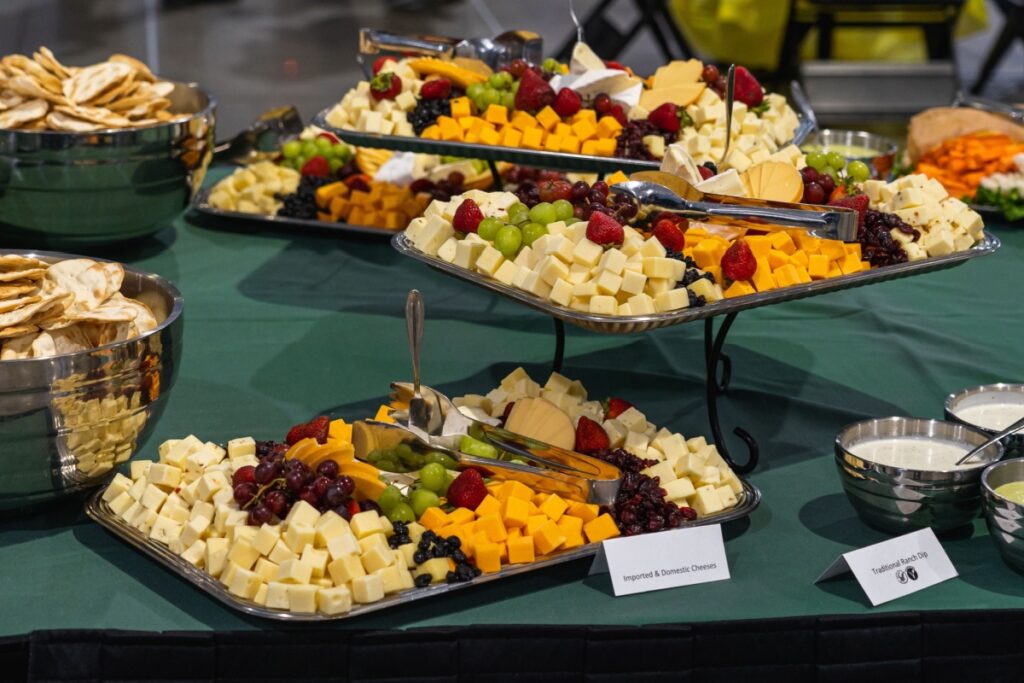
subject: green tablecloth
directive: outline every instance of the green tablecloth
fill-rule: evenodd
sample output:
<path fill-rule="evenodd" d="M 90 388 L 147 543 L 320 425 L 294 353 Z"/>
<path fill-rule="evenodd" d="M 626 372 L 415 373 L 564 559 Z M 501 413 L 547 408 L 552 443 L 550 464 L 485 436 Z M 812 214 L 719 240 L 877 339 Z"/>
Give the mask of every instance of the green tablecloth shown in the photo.
<path fill-rule="evenodd" d="M 973 531 L 943 541 L 961 577 L 873 610 L 850 577 L 815 586 L 814 579 L 839 553 L 886 538 L 860 523 L 843 495 L 832 458 L 832 439 L 840 426 L 863 417 L 893 415 L 941 417 L 944 395 L 968 385 L 1022 379 L 1020 295 L 1024 232 L 996 224 L 994 231 L 1005 243 L 1001 252 L 955 269 L 747 312 L 739 317 L 726 345 L 733 362 L 733 386 L 722 402 L 724 429 L 743 425 L 761 442 L 762 466 L 751 476 L 765 500 L 749 521 L 725 527 L 732 580 L 615 599 L 606 577 L 587 579 L 588 561 L 580 561 L 341 623 L 350 627 L 385 628 L 468 623 L 633 624 L 925 609 L 1024 607 L 1024 579 L 1003 564 L 979 519 Z M 427 314 L 423 375 L 426 382 L 452 394 L 487 391 L 520 363 L 543 382 L 554 350 L 550 319 L 398 256 L 383 239 L 293 233 L 184 216 L 154 239 L 139 245 L 95 252 L 157 272 L 177 283 L 186 298 L 183 366 L 165 414 L 139 456 L 152 459 L 161 440 L 192 434 L 217 442 L 241 435 L 279 439 L 291 424 L 325 411 L 352 419 L 369 414 L 386 394 L 389 381 L 410 376 L 403 317 L 404 294 L 413 286 L 424 292 Z M 83 516 L 79 501 L 68 501 L 36 516 L 0 521 L 0 635 L 55 628 L 188 629 L 247 629 L 275 625 L 238 615 L 116 539 Z M 637 336 L 605 336 L 569 329 L 564 372 L 600 397 L 614 393 L 633 401 L 655 422 L 690 435 L 709 435 L 704 404 L 702 326 L 693 323 Z"/>

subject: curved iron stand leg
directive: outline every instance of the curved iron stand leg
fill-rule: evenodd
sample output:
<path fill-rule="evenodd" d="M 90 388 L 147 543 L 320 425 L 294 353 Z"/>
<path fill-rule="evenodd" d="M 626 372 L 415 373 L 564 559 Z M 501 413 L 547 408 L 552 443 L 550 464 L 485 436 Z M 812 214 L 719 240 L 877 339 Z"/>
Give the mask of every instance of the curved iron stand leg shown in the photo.
<path fill-rule="evenodd" d="M 556 338 L 555 354 L 552 363 L 552 372 L 561 372 L 563 365 L 565 345 L 565 333 L 564 322 L 558 318 L 553 318 Z"/>
<path fill-rule="evenodd" d="M 728 356 L 722 353 L 722 347 L 729 330 L 736 317 L 736 312 L 726 315 L 716 335 L 712 318 L 705 319 L 704 335 L 706 368 L 706 398 L 709 422 L 714 442 L 720 454 L 738 474 L 749 473 L 757 466 L 759 455 L 759 448 L 755 439 L 746 431 L 740 427 L 734 428 L 733 433 L 745 442 L 748 452 L 748 459 L 740 465 L 733 459 L 723 438 L 718 411 L 718 399 L 727 389 L 731 376 L 731 361 Z M 720 363 L 722 367 L 722 378 L 719 382 L 718 371 Z"/>

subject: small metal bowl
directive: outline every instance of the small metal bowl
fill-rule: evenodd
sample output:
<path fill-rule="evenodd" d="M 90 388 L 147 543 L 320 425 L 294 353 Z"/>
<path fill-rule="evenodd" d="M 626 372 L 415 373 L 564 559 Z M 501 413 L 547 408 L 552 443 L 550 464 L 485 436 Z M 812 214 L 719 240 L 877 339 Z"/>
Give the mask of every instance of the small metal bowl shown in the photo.
<path fill-rule="evenodd" d="M 177 288 L 161 276 L 126 267 L 121 293 L 147 303 L 160 324 L 146 335 L 80 352 L 37 359 L 0 361 L 0 487 L 0 513 L 12 511 L 102 484 L 119 464 L 129 459 L 160 417 L 176 378 L 181 355 L 183 324 L 183 299 Z M 51 262 L 76 257 L 60 253 L 4 250 Z"/>
<path fill-rule="evenodd" d="M 33 247 L 78 247 L 125 240 L 154 233 L 186 207 L 200 186 L 213 153 L 216 100 L 193 84 L 176 83 L 170 98 L 170 112 L 193 114 L 188 119 L 149 126 L 82 133 L 46 131 L 0 130 L 0 236 Z"/>
<path fill-rule="evenodd" d="M 996 493 L 995 489 L 1004 484 L 1024 480 L 1024 458 L 1015 458 L 992 464 L 984 469 L 981 479 L 981 487 L 983 499 L 983 508 L 990 535 L 1004 560 L 1017 571 L 1024 572 L 1024 506 L 1013 502 Z"/>
<path fill-rule="evenodd" d="M 947 420 L 968 425 L 986 434 L 990 437 L 995 436 L 1001 429 L 993 429 L 973 422 L 960 416 L 960 412 L 967 408 L 990 403 L 1012 402 L 1021 404 L 1021 415 L 1024 416 L 1024 384 L 1012 384 L 998 383 L 965 389 L 948 396 L 944 405 L 944 413 Z M 1024 454 L 1024 435 L 1017 434 L 1004 438 L 1003 443 L 1007 456 L 1014 457 Z M 1009 423 L 1001 428 L 1009 427 Z"/>
<path fill-rule="evenodd" d="M 801 150 L 806 153 L 810 151 L 839 151 L 850 161 L 859 160 L 873 167 L 880 178 L 886 178 L 893 167 L 894 158 L 899 146 L 897 142 L 889 138 L 865 131 L 833 129 L 822 129 L 801 145 Z M 852 147 L 870 150 L 870 154 L 848 154 L 847 150 Z"/>
<path fill-rule="evenodd" d="M 944 421 L 901 417 L 890 417 L 867 420 L 849 425 L 838 433 L 835 442 L 835 458 L 844 490 L 861 519 L 870 526 L 891 533 L 900 534 L 927 527 L 939 532 L 957 528 L 970 523 L 977 516 L 981 506 L 980 479 L 985 465 L 997 461 L 1002 457 L 1003 447 L 997 443 L 988 447 L 970 462 L 978 464 L 967 469 L 944 471 L 906 469 L 883 465 L 866 460 L 850 451 L 859 443 L 893 437 L 916 437 L 956 443 L 972 449 L 988 440 L 983 433 L 968 426 Z"/>

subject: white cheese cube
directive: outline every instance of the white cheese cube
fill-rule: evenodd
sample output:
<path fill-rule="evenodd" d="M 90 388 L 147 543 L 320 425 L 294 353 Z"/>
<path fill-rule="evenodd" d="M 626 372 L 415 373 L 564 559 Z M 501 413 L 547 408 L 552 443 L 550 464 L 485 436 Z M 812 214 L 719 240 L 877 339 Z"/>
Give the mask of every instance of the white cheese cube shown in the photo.
<path fill-rule="evenodd" d="M 360 549 L 356 538 L 349 530 L 344 533 L 332 538 L 327 542 L 326 548 L 332 560 L 336 560 L 348 555 L 355 555 L 359 554 Z"/>
<path fill-rule="evenodd" d="M 655 307 L 660 312 L 665 312 L 682 309 L 688 307 L 689 301 L 688 290 L 684 288 L 678 288 L 657 294 L 655 297 Z"/>
<path fill-rule="evenodd" d="M 395 104 L 405 112 L 412 111 L 416 106 L 416 99 L 411 91 L 404 91 L 395 97 Z"/>
<path fill-rule="evenodd" d="M 149 534 L 150 538 L 157 542 L 168 544 L 173 540 L 179 538 L 182 533 L 182 525 L 169 518 L 162 515 L 158 515 L 150 530 Z"/>
<path fill-rule="evenodd" d="M 735 494 L 729 485 L 723 485 L 716 488 L 715 491 L 719 498 L 723 509 L 731 508 L 737 504 L 737 499 Z"/>
<path fill-rule="evenodd" d="M 537 272 L 541 280 L 553 287 L 558 279 L 567 279 L 569 271 L 568 266 L 556 256 L 549 255 L 544 257 L 537 267 Z"/>
<path fill-rule="evenodd" d="M 352 602 L 352 597 L 351 592 L 346 585 L 342 585 L 329 588 L 320 588 L 317 593 L 317 605 L 320 612 L 329 615 L 345 614 L 351 610 Z"/>
<path fill-rule="evenodd" d="M 616 314 L 618 305 L 616 299 L 612 296 L 607 296 L 599 295 L 591 298 L 589 304 L 590 312 L 597 314 L 612 315 Z"/>
<path fill-rule="evenodd" d="M 234 595 L 246 599 L 252 599 L 256 594 L 262 582 L 258 574 L 250 570 L 229 565 L 231 568 L 229 577 L 226 583 L 227 590 Z"/>
<path fill-rule="evenodd" d="M 142 494 L 139 501 L 143 507 L 155 511 L 159 509 L 167 497 L 168 494 L 153 484 L 148 484 Z"/>
<path fill-rule="evenodd" d="M 435 255 L 442 244 L 454 235 L 454 229 L 449 221 L 443 217 L 432 215 L 427 217 L 425 221 L 412 238 L 415 246 L 426 254 Z"/>
<path fill-rule="evenodd" d="M 327 550 L 321 549 L 317 549 L 312 546 L 306 546 L 301 555 L 301 561 L 311 567 L 312 571 L 312 577 L 316 579 L 324 577 L 329 556 Z"/>
<path fill-rule="evenodd" d="M 289 559 L 279 564 L 278 568 L 276 581 L 288 584 L 308 584 L 312 576 L 313 567 L 300 559 Z"/>
<path fill-rule="evenodd" d="M 232 459 L 244 456 L 255 456 L 255 440 L 250 436 L 233 439 L 229 441 L 227 445 L 228 457 Z"/>
<path fill-rule="evenodd" d="M 361 539 L 373 534 L 379 534 L 383 532 L 380 519 L 377 513 L 371 509 L 352 516 L 350 520 L 350 528 L 357 538 Z"/>
<path fill-rule="evenodd" d="M 202 568 L 205 566 L 206 554 L 206 543 L 202 540 L 197 540 L 186 548 L 185 551 L 180 554 L 182 558 L 197 568 Z"/>
<path fill-rule="evenodd" d="M 238 539 L 233 544 L 228 554 L 228 561 L 235 564 L 244 569 L 251 569 L 260 556 L 260 552 L 253 547 L 250 541 L 243 539 Z"/>
<path fill-rule="evenodd" d="M 630 432 L 623 424 L 616 419 L 609 419 L 604 421 L 602 425 L 610 440 L 612 448 L 620 448 L 625 442 L 627 436 Z"/>
<path fill-rule="evenodd" d="M 686 440 L 686 446 L 690 453 L 695 453 L 700 451 L 708 446 L 705 437 L 700 436 L 698 437 L 694 437 Z"/>
<path fill-rule="evenodd" d="M 308 585 L 290 584 L 287 587 L 288 599 L 288 610 L 295 613 L 312 613 L 316 612 L 317 602 L 317 593 L 322 589 L 314 585 Z"/>
<path fill-rule="evenodd" d="M 621 287 L 623 280 L 621 276 L 616 274 L 610 270 L 602 270 L 594 281 L 599 293 L 612 296 L 618 293 Z"/>
<path fill-rule="evenodd" d="M 695 489 L 690 479 L 685 477 L 681 477 L 667 483 L 661 483 L 661 487 L 666 491 L 666 499 L 678 503 L 683 501 L 691 496 L 695 494 Z"/>
<path fill-rule="evenodd" d="M 663 461 L 641 471 L 649 477 L 658 477 L 662 485 L 675 480 L 676 476 L 673 470 L 672 463 L 668 461 Z"/>
<path fill-rule="evenodd" d="M 409 574 L 408 570 L 397 566 L 397 560 L 396 563 L 378 570 L 373 573 L 380 578 L 385 594 L 400 592 L 403 588 L 402 574 Z"/>
<path fill-rule="evenodd" d="M 572 284 L 566 280 L 560 278 L 555 281 L 552 287 L 549 297 L 553 302 L 562 306 L 568 306 L 572 298 L 574 289 Z"/>
<path fill-rule="evenodd" d="M 650 278 L 661 278 L 663 279 L 672 278 L 675 272 L 674 259 L 659 257 L 646 257 L 643 261 L 643 274 Z"/>
<path fill-rule="evenodd" d="M 208 517 L 199 516 L 188 521 L 184 526 L 181 534 L 182 542 L 189 547 L 201 539 L 211 525 L 211 521 Z"/>
<path fill-rule="evenodd" d="M 629 298 L 628 301 L 633 315 L 648 315 L 656 312 L 654 301 L 651 297 L 644 293 L 641 293 Z"/>
<path fill-rule="evenodd" d="M 122 493 L 108 503 L 108 505 L 112 511 L 112 512 L 120 517 L 133 506 L 139 504 L 126 492 Z"/>
<path fill-rule="evenodd" d="M 624 425 L 629 430 L 635 432 L 643 432 L 646 427 L 646 416 L 634 406 L 631 406 L 615 418 Z"/>
<path fill-rule="evenodd" d="M 206 571 L 213 576 L 217 577 L 221 575 L 226 566 L 229 549 L 229 541 L 225 538 L 210 538 L 206 540 L 206 552 L 205 563 Z"/>
<path fill-rule="evenodd" d="M 293 523 L 289 523 L 287 529 L 284 534 L 283 539 L 288 547 L 296 554 L 301 554 L 307 545 L 312 545 L 315 541 L 315 530 L 313 526 L 305 524 Z"/>
<path fill-rule="evenodd" d="M 267 582 L 268 589 L 265 603 L 268 608 L 287 610 L 289 608 L 288 591 L 289 585 L 276 582 Z"/>
<path fill-rule="evenodd" d="M 496 272 L 505 261 L 505 259 L 501 252 L 491 246 L 486 246 L 478 257 L 474 268 L 479 272 L 493 277 Z"/>
<path fill-rule="evenodd" d="M 352 582 L 357 578 L 367 574 L 358 556 L 353 554 L 340 557 L 328 564 L 327 570 L 331 578 L 335 583 L 340 585 Z"/>
<path fill-rule="evenodd" d="M 625 439 L 623 448 L 631 453 L 639 457 L 643 457 L 646 452 L 650 442 L 649 438 L 645 434 L 633 431 L 629 431 Z"/>
<path fill-rule="evenodd" d="M 351 591 L 354 602 L 363 604 L 376 602 L 384 598 L 384 594 L 383 581 L 379 575 L 371 574 L 357 577 L 351 581 Z"/>
<path fill-rule="evenodd" d="M 289 559 L 297 559 L 298 555 L 288 547 L 285 541 L 281 538 L 275 545 L 268 557 L 271 561 L 280 564 Z"/>
<path fill-rule="evenodd" d="M 223 489 L 230 487 L 227 477 L 223 472 L 216 471 L 203 474 L 196 484 L 196 493 L 198 500 L 209 501 L 215 493 Z"/>
<path fill-rule="evenodd" d="M 293 505 L 289 513 L 284 521 L 286 525 L 298 524 L 315 528 L 320 518 L 320 512 L 315 508 L 305 501 L 301 500 Z"/>
<path fill-rule="evenodd" d="M 714 486 L 709 485 L 698 487 L 689 500 L 690 506 L 701 516 L 705 516 L 719 512 L 724 509 L 720 498 Z"/>

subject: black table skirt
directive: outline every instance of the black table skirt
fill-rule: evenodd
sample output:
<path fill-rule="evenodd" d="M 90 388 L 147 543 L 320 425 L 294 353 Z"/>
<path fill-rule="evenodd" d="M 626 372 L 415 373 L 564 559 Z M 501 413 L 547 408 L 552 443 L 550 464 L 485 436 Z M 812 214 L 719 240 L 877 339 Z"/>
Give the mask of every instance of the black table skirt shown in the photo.
<path fill-rule="evenodd" d="M 438 683 L 517 680 L 542 682 L 647 683 L 666 681 L 729 682 L 749 680 L 764 683 L 895 681 L 906 683 L 1024 681 L 1024 610 L 897 613 L 866 617 L 818 617 L 637 627 L 474 626 L 398 631 L 329 630 L 305 628 L 282 631 L 208 633 L 196 632 L 48 631 L 0 640 L 0 681 L 341 681 L 391 683 L 417 682 Z"/>

